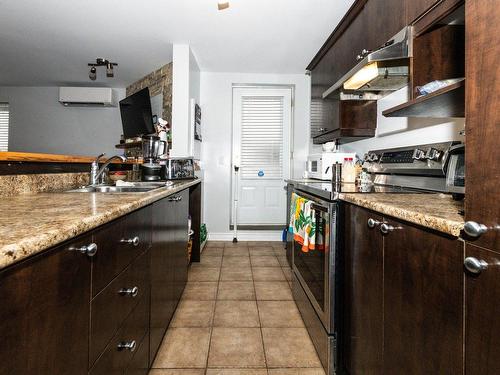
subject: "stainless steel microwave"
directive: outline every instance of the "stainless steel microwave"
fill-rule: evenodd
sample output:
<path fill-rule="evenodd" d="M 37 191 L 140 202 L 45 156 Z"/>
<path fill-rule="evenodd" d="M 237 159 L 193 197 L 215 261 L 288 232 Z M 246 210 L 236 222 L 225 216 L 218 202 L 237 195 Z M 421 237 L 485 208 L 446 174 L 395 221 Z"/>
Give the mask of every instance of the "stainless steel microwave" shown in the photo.
<path fill-rule="evenodd" d="M 448 153 L 446 161 L 446 188 L 447 192 L 457 194 L 465 194 L 465 144 L 460 144 L 450 147 L 447 153 Z"/>

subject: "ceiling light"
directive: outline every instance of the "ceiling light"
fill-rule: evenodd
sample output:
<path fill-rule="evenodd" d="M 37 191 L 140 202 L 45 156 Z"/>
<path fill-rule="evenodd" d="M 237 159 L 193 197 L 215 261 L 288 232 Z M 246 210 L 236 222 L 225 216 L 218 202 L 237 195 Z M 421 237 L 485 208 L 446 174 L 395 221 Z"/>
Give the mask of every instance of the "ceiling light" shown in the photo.
<path fill-rule="evenodd" d="M 378 76 L 378 65 L 376 61 L 367 65 L 357 72 L 343 84 L 345 90 L 356 90 L 360 88 L 371 81 Z"/>
<path fill-rule="evenodd" d="M 96 67 L 103 66 L 107 67 L 106 68 L 106 76 L 112 78 L 110 77 L 114 77 L 114 69 L 113 71 L 114 66 L 118 66 L 118 64 L 113 62 L 111 62 L 107 59 L 101 58 L 97 58 L 95 63 L 88 63 L 88 64 L 91 68 L 89 73 L 89 77 L 92 81 L 96 80 Z"/>
<path fill-rule="evenodd" d="M 229 2 L 218 2 L 218 9 L 219 11 L 222 10 L 229 8 Z"/>
<path fill-rule="evenodd" d="M 96 67 L 94 66 L 92 66 L 89 73 L 89 77 L 92 81 L 96 80 Z"/>

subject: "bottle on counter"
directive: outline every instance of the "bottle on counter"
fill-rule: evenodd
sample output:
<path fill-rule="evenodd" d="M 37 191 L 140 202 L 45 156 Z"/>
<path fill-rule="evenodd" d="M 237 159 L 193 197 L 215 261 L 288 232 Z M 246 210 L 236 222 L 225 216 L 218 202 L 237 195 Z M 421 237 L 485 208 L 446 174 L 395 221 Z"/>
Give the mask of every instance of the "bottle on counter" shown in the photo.
<path fill-rule="evenodd" d="M 342 167 L 342 182 L 345 183 L 353 183 L 354 185 L 356 178 L 356 171 L 354 163 L 353 158 L 344 158 L 344 161 Z"/>

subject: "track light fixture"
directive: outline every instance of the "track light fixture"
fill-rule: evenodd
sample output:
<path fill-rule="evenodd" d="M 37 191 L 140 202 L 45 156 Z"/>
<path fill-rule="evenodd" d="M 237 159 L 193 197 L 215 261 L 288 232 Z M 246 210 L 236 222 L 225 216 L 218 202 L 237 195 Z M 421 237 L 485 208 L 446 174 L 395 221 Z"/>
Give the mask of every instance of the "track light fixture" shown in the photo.
<path fill-rule="evenodd" d="M 96 80 L 97 75 L 96 74 L 96 67 L 103 66 L 107 67 L 106 68 L 106 76 L 111 78 L 114 77 L 114 73 L 113 68 L 114 66 L 118 66 L 118 63 L 111 62 L 107 59 L 103 58 L 97 58 L 95 63 L 88 63 L 88 66 L 90 66 L 89 78 L 92 80 Z"/>

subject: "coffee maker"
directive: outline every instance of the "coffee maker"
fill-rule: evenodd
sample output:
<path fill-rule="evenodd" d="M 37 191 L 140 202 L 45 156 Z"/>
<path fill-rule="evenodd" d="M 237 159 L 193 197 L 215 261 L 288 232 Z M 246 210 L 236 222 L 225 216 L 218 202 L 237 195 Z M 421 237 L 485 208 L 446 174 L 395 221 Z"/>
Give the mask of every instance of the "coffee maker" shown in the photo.
<path fill-rule="evenodd" d="M 162 167 L 159 162 L 159 157 L 160 152 L 164 153 L 167 148 L 166 142 L 161 140 L 159 136 L 155 135 L 143 135 L 142 140 L 143 164 L 141 164 L 142 180 L 145 181 L 157 181 L 161 179 L 161 169 Z"/>

